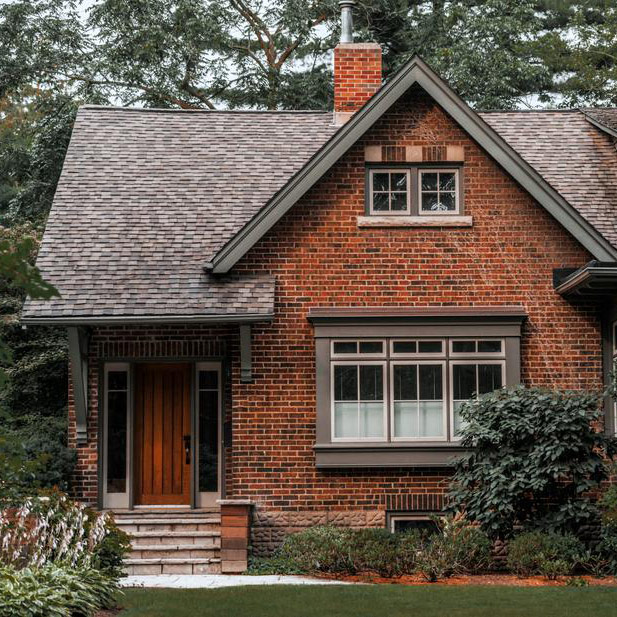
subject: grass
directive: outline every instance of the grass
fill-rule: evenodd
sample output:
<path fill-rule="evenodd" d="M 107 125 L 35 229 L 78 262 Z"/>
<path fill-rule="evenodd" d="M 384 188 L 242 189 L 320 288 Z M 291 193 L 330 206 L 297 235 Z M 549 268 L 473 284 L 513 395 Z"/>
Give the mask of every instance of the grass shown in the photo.
<path fill-rule="evenodd" d="M 460 587 L 427 586 L 415 587 L 378 585 L 372 586 L 251 586 L 206 590 L 129 589 L 120 602 L 126 609 L 117 617 L 381 617 L 507 617 L 578 617 L 590 615 L 594 617 L 617 616 L 617 588 L 597 587 L 581 588 Z"/>

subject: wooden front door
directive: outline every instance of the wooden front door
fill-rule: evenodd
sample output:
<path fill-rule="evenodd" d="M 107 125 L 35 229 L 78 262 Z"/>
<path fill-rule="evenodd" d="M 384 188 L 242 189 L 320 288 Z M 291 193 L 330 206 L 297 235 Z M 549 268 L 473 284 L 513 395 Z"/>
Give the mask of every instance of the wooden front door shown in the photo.
<path fill-rule="evenodd" d="M 191 369 L 189 364 L 142 364 L 135 367 L 135 462 L 134 501 L 136 505 L 190 505 L 191 448 Z"/>

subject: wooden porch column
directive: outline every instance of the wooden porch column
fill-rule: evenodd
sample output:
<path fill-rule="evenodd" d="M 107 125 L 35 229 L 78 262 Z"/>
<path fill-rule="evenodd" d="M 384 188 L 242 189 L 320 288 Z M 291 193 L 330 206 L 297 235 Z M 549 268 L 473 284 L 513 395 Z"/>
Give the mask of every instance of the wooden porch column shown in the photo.
<path fill-rule="evenodd" d="M 221 570 L 222 574 L 242 573 L 248 568 L 248 550 L 250 535 L 251 509 L 253 504 L 251 500 L 241 499 L 222 499 L 217 502 L 221 507 Z"/>

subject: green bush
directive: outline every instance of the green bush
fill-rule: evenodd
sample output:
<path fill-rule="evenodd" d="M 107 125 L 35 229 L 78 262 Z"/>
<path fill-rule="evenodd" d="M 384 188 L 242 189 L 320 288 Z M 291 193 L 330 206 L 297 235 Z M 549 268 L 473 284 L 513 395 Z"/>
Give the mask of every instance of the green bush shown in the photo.
<path fill-rule="evenodd" d="M 427 542 L 417 556 L 417 570 L 427 581 L 432 582 L 457 574 L 476 574 L 489 568 L 492 560 L 491 555 L 492 544 L 486 534 L 481 529 L 460 517 L 447 517 L 437 520 L 441 533 L 428 537 Z"/>
<path fill-rule="evenodd" d="M 20 570 L 8 567 L 0 568 L 0 617 L 69 617 L 78 616 L 89 617 L 99 610 L 114 607 L 119 589 L 116 582 L 103 573 L 89 568 L 73 569 L 48 565 L 41 568 L 25 568 Z"/>
<path fill-rule="evenodd" d="M 564 534 L 533 532 L 527 532 L 517 536 L 508 543 L 507 567 L 519 576 L 528 576 L 540 574 L 553 578 L 560 575 L 571 574 L 574 570 L 585 558 L 586 551 L 581 542 L 574 536 L 570 534 Z"/>
<path fill-rule="evenodd" d="M 460 411 L 466 425 L 461 444 L 471 452 L 458 461 L 450 490 L 450 502 L 453 510 L 466 512 L 470 519 L 479 522 L 490 537 L 507 538 L 512 536 L 515 528 L 519 526 L 526 530 L 573 532 L 583 523 L 595 519 L 597 512 L 594 505 L 585 495 L 594 490 L 608 477 L 604 456 L 612 457 L 617 451 L 617 441 L 592 427 L 602 414 L 598 395 L 594 393 L 562 392 L 517 386 L 503 389 L 469 400 Z"/>
<path fill-rule="evenodd" d="M 399 559 L 399 539 L 398 534 L 394 534 L 385 529 L 372 529 L 368 528 L 351 533 L 349 537 L 349 552 L 351 565 L 354 572 L 362 572 L 371 571 L 385 577 L 390 577 L 402 574 Z"/>
<path fill-rule="evenodd" d="M 123 563 L 124 559 L 131 549 L 131 544 L 129 535 L 120 529 L 113 520 L 107 519 L 105 526 L 105 534 L 101 541 L 92 549 L 92 559 L 91 563 L 92 567 L 115 578 L 121 577 L 123 572 Z M 92 517 L 88 517 L 89 522 L 95 519 Z"/>

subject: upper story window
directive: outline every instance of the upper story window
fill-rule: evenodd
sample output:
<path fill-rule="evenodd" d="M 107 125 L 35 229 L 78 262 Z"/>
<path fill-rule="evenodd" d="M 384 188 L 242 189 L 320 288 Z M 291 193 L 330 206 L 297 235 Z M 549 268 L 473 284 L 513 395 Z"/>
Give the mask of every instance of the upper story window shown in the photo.
<path fill-rule="evenodd" d="M 410 171 L 402 169 L 389 170 L 385 169 L 370 170 L 370 213 L 378 215 L 401 214 L 410 214 Z"/>
<path fill-rule="evenodd" d="M 459 205 L 457 185 L 458 170 L 431 170 L 419 170 L 420 204 L 420 214 L 457 214 L 459 211 Z"/>
<path fill-rule="evenodd" d="M 366 211 L 369 216 L 392 216 L 423 217 L 451 215 L 461 215 L 463 211 L 461 179 L 462 170 L 458 168 L 400 167 L 387 168 L 383 167 L 375 167 L 367 169 Z"/>

